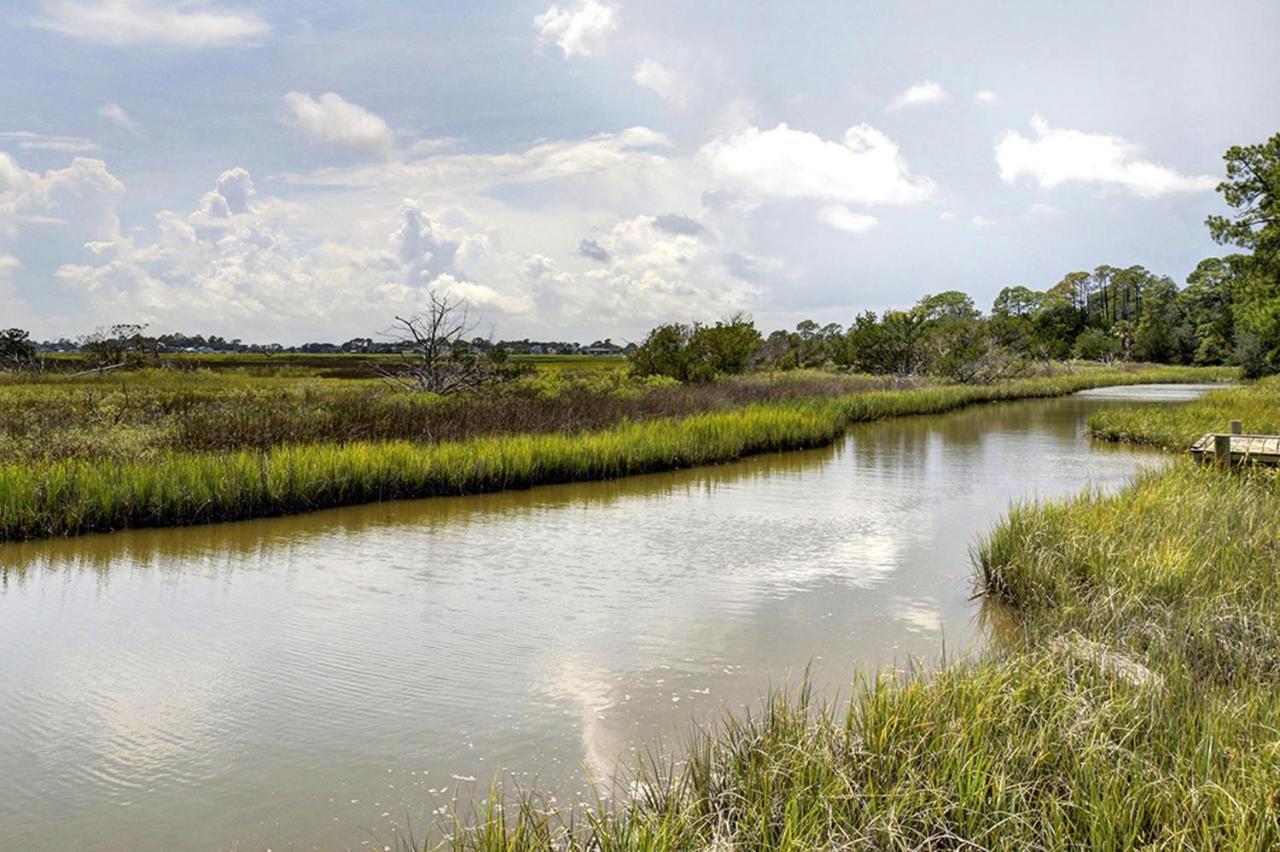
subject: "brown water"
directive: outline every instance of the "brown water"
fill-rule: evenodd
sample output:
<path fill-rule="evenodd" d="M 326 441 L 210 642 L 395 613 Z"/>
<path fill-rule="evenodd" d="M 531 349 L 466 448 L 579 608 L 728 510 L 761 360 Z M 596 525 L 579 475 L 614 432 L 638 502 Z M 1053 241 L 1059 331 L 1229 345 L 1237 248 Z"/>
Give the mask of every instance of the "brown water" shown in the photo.
<path fill-rule="evenodd" d="M 1087 415 L 1108 405 L 1191 399 L 1199 387 L 1101 390 L 1064 399 L 982 406 L 943 416 L 901 419 L 858 427 L 831 449 L 765 456 L 714 468 L 476 497 L 393 503 L 228 525 L 116 534 L 0 548 L 0 849 L 255 849 L 383 847 L 407 821 L 419 828 L 456 796 L 483 796 L 486 784 L 499 776 L 552 789 L 566 802 L 586 795 L 586 776 L 601 778 L 657 741 L 676 742 L 690 721 L 756 702 L 771 685 L 795 680 L 809 663 L 819 688 L 841 690 L 857 671 L 976 648 L 983 639 L 966 550 L 1016 500 L 1116 487 L 1163 458 L 1150 452 L 1090 444 L 1083 435 Z"/>

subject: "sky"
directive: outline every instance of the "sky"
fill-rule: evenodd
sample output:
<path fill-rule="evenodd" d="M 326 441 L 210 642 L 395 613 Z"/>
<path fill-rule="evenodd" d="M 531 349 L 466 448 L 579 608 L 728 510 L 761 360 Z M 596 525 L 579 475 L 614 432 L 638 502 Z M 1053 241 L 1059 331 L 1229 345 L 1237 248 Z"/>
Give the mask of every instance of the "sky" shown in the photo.
<path fill-rule="evenodd" d="M 72 337 L 117 322 L 281 344 L 377 335 L 436 292 L 468 301 L 484 329 L 499 338 L 636 340 L 661 321 L 711 321 L 745 311 L 766 331 L 807 319 L 848 324 L 858 312 L 908 306 L 930 292 L 964 289 L 985 309 L 1003 286 L 1050 287 L 1071 270 L 1138 263 L 1181 282 L 1201 258 L 1225 251 L 1209 239 L 1203 219 L 1224 209 L 1216 192 L 1224 150 L 1280 132 L 1280 4 L 1274 0 L 1015 2 L 767 2 L 763 0 L 471 0 L 464 2 L 184 0 L 2 0 L 0 29 L 0 327 L 27 327 L 37 338 Z"/>

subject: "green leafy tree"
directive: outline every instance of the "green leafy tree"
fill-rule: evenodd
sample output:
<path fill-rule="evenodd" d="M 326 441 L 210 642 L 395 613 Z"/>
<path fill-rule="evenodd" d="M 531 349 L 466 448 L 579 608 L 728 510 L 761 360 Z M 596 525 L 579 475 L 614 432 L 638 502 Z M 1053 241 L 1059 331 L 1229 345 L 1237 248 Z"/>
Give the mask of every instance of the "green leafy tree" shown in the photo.
<path fill-rule="evenodd" d="M 914 311 L 888 310 L 878 319 L 870 310 L 857 317 L 846 334 L 852 366 L 864 372 L 879 374 L 912 375 L 921 372 L 925 366 L 925 353 L 923 335 L 924 322 L 920 314 Z"/>
<path fill-rule="evenodd" d="M 738 314 L 712 326 L 695 326 L 688 342 L 691 358 L 708 366 L 713 374 L 735 375 L 746 372 L 755 359 L 763 340 L 753 321 L 745 315 Z"/>
<path fill-rule="evenodd" d="M 712 376 L 703 373 L 694 362 L 689 346 L 689 340 L 692 335 L 693 327 L 679 323 L 669 323 L 653 328 L 631 357 L 631 369 L 637 376 L 666 376 L 682 382 L 709 380 Z"/>
<path fill-rule="evenodd" d="M 670 323 L 659 326 L 652 330 L 631 356 L 631 370 L 638 376 L 666 376 L 682 382 L 705 382 L 723 374 L 738 374 L 746 371 L 753 363 L 761 346 L 761 336 L 751 319 L 741 314 L 712 325 Z"/>
<path fill-rule="evenodd" d="M 1172 363 L 1178 360 L 1179 349 L 1176 332 L 1180 321 L 1178 308 L 1176 284 L 1168 277 L 1152 278 L 1143 289 L 1143 305 L 1141 317 L 1134 333 L 1134 354 L 1139 360 L 1161 363 Z"/>
<path fill-rule="evenodd" d="M 0 332 L 0 369 L 20 370 L 30 368 L 36 361 L 36 347 L 31 343 L 29 332 L 18 328 L 10 328 Z"/>
<path fill-rule="evenodd" d="M 1087 328 L 1078 335 L 1073 347 L 1072 355 L 1078 359 L 1111 363 L 1119 357 L 1121 352 L 1121 344 L 1116 338 L 1099 328 Z"/>
<path fill-rule="evenodd" d="M 1280 132 L 1263 143 L 1232 147 L 1225 153 L 1226 179 L 1216 188 L 1235 213 L 1231 216 L 1211 215 L 1206 221 L 1213 239 L 1221 244 L 1233 244 L 1252 251 L 1241 264 L 1240 277 L 1233 306 L 1236 358 L 1251 377 L 1280 371 Z"/>
<path fill-rule="evenodd" d="M 1194 346 L 1191 359 L 1195 364 L 1208 365 L 1226 364 L 1233 359 L 1235 338 L 1234 307 L 1237 293 L 1241 286 L 1242 271 L 1249 259 L 1241 255 L 1210 258 L 1201 261 L 1187 279 L 1187 285 L 1178 295 L 1180 310 L 1190 328 Z"/>

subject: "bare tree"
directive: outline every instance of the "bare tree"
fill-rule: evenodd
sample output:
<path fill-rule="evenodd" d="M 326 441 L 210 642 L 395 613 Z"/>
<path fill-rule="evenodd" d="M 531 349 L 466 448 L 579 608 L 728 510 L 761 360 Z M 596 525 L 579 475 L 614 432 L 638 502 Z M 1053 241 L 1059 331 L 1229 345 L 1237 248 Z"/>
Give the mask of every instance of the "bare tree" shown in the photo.
<path fill-rule="evenodd" d="M 487 338 L 472 339 L 479 323 L 472 319 L 468 302 L 430 290 L 425 311 L 408 316 L 396 316 L 394 325 L 385 333 L 401 350 L 404 360 L 395 370 L 381 365 L 376 369 L 383 378 L 408 389 L 445 395 L 471 391 L 507 378 L 512 372 L 505 364 L 505 352 L 491 345 Z"/>

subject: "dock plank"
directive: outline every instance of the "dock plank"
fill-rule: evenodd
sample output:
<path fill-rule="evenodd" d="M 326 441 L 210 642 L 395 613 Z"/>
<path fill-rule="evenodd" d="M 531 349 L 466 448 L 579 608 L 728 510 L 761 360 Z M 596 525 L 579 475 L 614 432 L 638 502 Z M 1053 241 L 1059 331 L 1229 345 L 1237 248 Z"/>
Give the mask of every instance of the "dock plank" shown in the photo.
<path fill-rule="evenodd" d="M 1267 464 L 1280 464 L 1280 436 L 1266 435 L 1233 435 L 1228 436 L 1230 440 L 1230 452 L 1232 463 L 1247 462 Z M 1209 433 L 1196 440 L 1190 448 L 1191 454 L 1200 461 L 1209 461 L 1215 458 L 1215 439 L 1225 433 Z"/>

